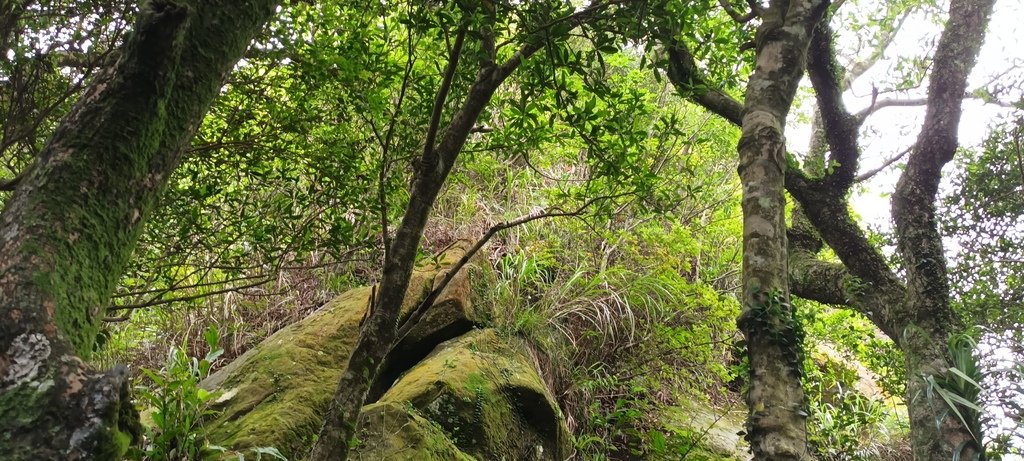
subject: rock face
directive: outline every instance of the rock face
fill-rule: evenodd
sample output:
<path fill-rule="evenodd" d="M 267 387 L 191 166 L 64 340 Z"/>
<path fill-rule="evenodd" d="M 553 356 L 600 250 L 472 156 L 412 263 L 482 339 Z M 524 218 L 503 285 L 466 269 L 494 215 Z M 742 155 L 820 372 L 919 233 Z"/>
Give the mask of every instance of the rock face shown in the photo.
<path fill-rule="evenodd" d="M 438 346 L 428 357 L 406 372 L 380 399 L 383 404 L 410 404 L 415 412 L 436 423 L 464 453 L 482 460 L 563 460 L 570 455 L 571 438 L 558 408 L 521 343 L 501 337 L 492 328 L 473 331 Z M 365 425 L 360 439 L 371 440 L 390 437 Z"/>
<path fill-rule="evenodd" d="M 688 446 L 682 459 L 702 461 L 744 461 L 752 459 L 747 442 L 744 441 L 740 433 L 745 430 L 745 411 L 743 406 L 730 410 L 716 409 L 696 399 L 692 401 L 681 401 L 679 405 L 663 409 L 661 413 L 665 425 L 684 438 Z M 680 459 L 677 457 L 669 456 L 662 459 L 671 460 Z"/>
<path fill-rule="evenodd" d="M 571 440 L 557 405 L 539 376 L 525 346 L 514 339 L 500 337 L 493 329 L 474 329 L 485 325 L 489 316 L 473 306 L 469 281 L 474 266 L 469 265 L 453 280 L 423 318 L 386 361 L 379 384 L 371 392 L 370 404 L 363 408 L 358 444 L 351 459 L 426 460 L 563 460 L 570 454 Z M 253 447 L 276 447 L 291 460 L 303 459 L 321 426 L 326 408 L 358 337 L 359 327 L 373 290 L 360 287 L 338 297 L 305 319 L 281 330 L 204 381 L 203 387 L 223 392 L 215 408 L 222 411 L 206 424 L 212 443 L 238 450 Z M 456 246 L 415 271 L 402 311 L 407 315 L 443 276 L 446 268 L 463 255 L 465 246 Z"/>

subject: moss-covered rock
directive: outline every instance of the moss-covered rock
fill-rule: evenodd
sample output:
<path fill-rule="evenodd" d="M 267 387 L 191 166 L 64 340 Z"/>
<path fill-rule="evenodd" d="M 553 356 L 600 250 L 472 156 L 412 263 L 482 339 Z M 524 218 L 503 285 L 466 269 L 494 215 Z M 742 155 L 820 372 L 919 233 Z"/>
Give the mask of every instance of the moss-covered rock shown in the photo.
<path fill-rule="evenodd" d="M 365 406 L 352 459 L 437 460 L 563 460 L 571 453 L 571 438 L 557 406 L 520 341 L 500 338 L 494 330 L 472 330 L 490 318 L 472 303 L 470 279 L 478 269 L 471 263 L 450 282 L 432 306 L 385 362 L 380 387 L 370 394 L 372 404 Z M 204 381 L 203 387 L 223 391 L 215 406 L 222 411 L 207 424 L 212 442 L 236 450 L 262 446 L 274 446 L 291 459 L 302 459 L 322 425 L 324 413 L 359 335 L 359 327 L 372 294 L 371 288 L 359 288 L 340 296 L 305 319 L 278 332 Z M 416 269 L 402 310 L 405 318 L 446 275 L 444 270 L 464 255 L 467 245 L 457 245 Z"/>
<path fill-rule="evenodd" d="M 427 418 L 437 423 L 462 451 L 479 459 L 494 460 L 563 460 L 571 452 L 571 439 L 557 405 L 538 374 L 523 345 L 500 337 L 493 329 L 474 331 L 438 346 L 428 357 L 406 372 L 381 399 L 381 403 L 404 404 L 409 403 Z"/>
<path fill-rule="evenodd" d="M 696 461 L 743 461 L 751 459 L 748 445 L 740 435 L 744 429 L 745 406 L 739 405 L 737 410 L 732 411 L 719 409 L 698 401 L 683 401 L 680 405 L 666 408 L 661 411 L 661 417 L 665 428 L 669 429 L 672 445 L 666 454 L 652 457 L 656 459 L 675 460 L 685 455 L 684 459 Z"/>
<path fill-rule="evenodd" d="M 473 461 L 474 459 L 457 448 L 440 426 L 424 418 L 411 406 L 388 402 L 382 402 L 364 406 L 360 419 L 359 443 L 350 455 L 350 459 L 373 461 L 383 460 L 396 461 Z"/>
<path fill-rule="evenodd" d="M 205 388 L 223 392 L 214 408 L 221 411 L 208 423 L 211 442 L 236 450 L 271 445 L 293 459 L 305 454 L 322 425 L 324 413 L 359 336 L 359 329 L 372 294 L 371 287 L 353 289 L 338 297 L 305 319 L 281 330 L 212 375 L 201 384 Z M 371 402 L 383 394 L 400 374 L 420 361 L 440 342 L 459 336 L 487 320 L 487 314 L 476 309 L 471 301 L 470 272 L 479 270 L 471 263 L 449 283 L 423 317 L 387 359 L 379 382 L 381 386 L 371 393 Z M 402 310 L 403 320 L 447 274 L 446 270 L 464 255 L 469 242 L 460 242 L 447 250 L 419 265 L 413 275 Z M 411 425 L 401 439 L 367 438 L 374 453 L 394 449 L 403 440 L 432 440 L 438 426 L 419 424 L 426 420 L 414 413 L 401 417 Z M 375 427 L 380 417 L 397 414 L 406 404 L 393 401 L 396 405 L 372 407 L 364 436 L 376 431 L 383 435 L 389 433 L 382 427 Z M 438 448 L 439 453 L 451 453 L 445 449 Z"/>
<path fill-rule="evenodd" d="M 201 383 L 206 389 L 219 389 L 224 394 L 218 399 L 216 408 L 223 411 L 208 424 L 211 440 L 220 445 L 236 449 L 260 446 L 274 446 L 289 456 L 305 453 L 322 424 L 325 411 L 359 335 L 359 325 L 366 312 L 366 306 L 371 294 L 371 288 L 358 288 L 338 297 L 305 319 L 282 329 Z M 431 267 L 416 271 L 411 281 L 404 308 L 407 312 L 431 287 L 437 268 Z"/>
<path fill-rule="evenodd" d="M 474 303 L 470 279 L 479 276 L 482 272 L 479 265 L 471 263 L 463 267 L 450 281 L 441 292 L 430 309 L 425 313 L 403 339 L 396 345 L 383 364 L 379 378 L 369 393 L 370 401 L 375 401 L 388 389 L 401 373 L 408 369 L 424 358 L 434 347 L 446 340 L 460 336 L 474 327 L 489 324 L 492 315 L 483 309 L 482 303 Z M 432 285 L 438 287 L 449 273 L 447 269 L 455 264 L 468 250 L 470 243 L 466 241 L 459 241 L 436 258 L 439 266 L 445 268 L 437 272 Z"/>

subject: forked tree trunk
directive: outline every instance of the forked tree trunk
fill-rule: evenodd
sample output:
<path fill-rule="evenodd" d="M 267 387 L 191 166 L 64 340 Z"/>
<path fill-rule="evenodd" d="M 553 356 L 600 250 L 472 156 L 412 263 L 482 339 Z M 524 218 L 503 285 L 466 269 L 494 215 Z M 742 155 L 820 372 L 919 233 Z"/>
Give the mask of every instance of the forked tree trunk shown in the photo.
<path fill-rule="evenodd" d="M 494 6 L 483 8 L 487 17 L 478 32 L 480 50 L 484 52 L 479 63 L 476 77 L 459 107 L 443 131 L 438 125 L 455 69 L 466 30 L 460 30 L 434 106 L 431 122 L 426 134 L 424 151 L 419 159 L 408 205 L 386 256 L 377 298 L 362 329 L 359 339 L 333 397 L 322 429 L 310 456 L 310 461 L 344 461 L 348 455 L 350 442 L 356 433 L 359 413 L 378 374 L 380 366 L 398 338 L 400 310 L 414 265 L 422 234 L 435 200 L 475 124 L 496 90 L 528 59 L 540 50 L 547 43 L 564 39 L 570 31 L 596 18 L 612 5 L 627 1 L 596 2 L 563 17 L 551 18 L 549 24 L 562 21 L 572 26 L 560 34 L 550 34 L 544 26 L 524 38 L 523 43 L 506 61 L 499 63 L 493 25 L 496 20 Z M 444 134 L 435 143 L 435 135 L 439 132 Z"/>
<path fill-rule="evenodd" d="M 80 359 L 90 354 L 111 294 L 133 250 L 139 232 L 228 73 L 274 11 L 274 0 L 153 0 L 142 5 L 134 30 L 114 67 L 100 73 L 61 123 L 0 214 L 0 415 L 0 458 L 14 460 L 57 460 L 118 459 L 138 434 L 138 417 L 129 398 L 127 375 L 123 366 L 107 372 L 93 370 Z"/>
<path fill-rule="evenodd" d="M 749 373 L 747 437 L 755 460 L 809 460 L 806 438 L 806 401 L 802 387 L 802 336 L 789 301 L 784 185 L 786 166 L 784 129 L 787 115 L 803 72 L 811 32 L 824 13 L 827 2 L 815 0 L 772 1 L 757 32 L 756 67 L 747 86 L 739 147 L 739 171 L 743 193 L 743 309 L 738 324 L 746 339 Z"/>
<path fill-rule="evenodd" d="M 435 201 L 474 125 L 497 89 L 521 63 L 539 49 L 531 47 L 528 51 L 501 65 L 485 61 L 480 63 L 480 69 L 465 99 L 444 130 L 444 134 L 435 147 L 432 132 L 428 132 L 425 150 L 418 163 L 409 202 L 386 257 L 378 294 L 360 334 L 360 338 L 348 361 L 345 373 L 342 377 L 330 404 L 324 425 L 310 456 L 311 461 L 342 461 L 347 459 L 350 441 L 356 434 L 358 417 L 370 389 L 377 377 L 381 365 L 396 341 L 400 311 L 414 265 L 422 234 Z M 445 86 L 452 81 L 459 56 L 453 55 L 449 62 L 449 72 L 438 94 L 436 108 L 443 107 L 448 90 Z M 465 37 L 462 31 L 453 53 L 461 52 L 461 40 Z"/>
<path fill-rule="evenodd" d="M 801 204 L 792 222 L 789 275 L 793 290 L 803 297 L 828 304 L 846 306 L 867 315 L 877 327 L 896 342 L 905 354 L 912 445 L 916 460 L 970 459 L 980 450 L 963 422 L 942 402 L 928 396 L 926 377 L 940 377 L 948 373 L 947 339 L 957 328 L 957 320 L 949 305 L 944 257 L 935 219 L 935 198 L 942 168 L 953 156 L 967 76 L 975 64 L 992 7 L 992 0 L 964 0 L 951 2 L 948 21 L 936 50 L 929 82 L 926 120 L 893 199 L 893 214 L 906 276 L 901 279 L 849 214 L 848 190 L 855 178 L 859 153 L 856 130 L 865 115 L 857 119 L 842 106 L 843 72 L 837 67 L 830 29 L 822 26 L 811 55 L 817 54 L 808 67 L 823 117 L 823 130 L 835 171 L 808 178 L 798 169 L 787 171 L 786 187 Z M 674 43 L 669 46 L 670 80 L 690 99 L 736 124 L 738 102 L 707 89 L 686 47 Z M 842 264 L 817 259 L 821 238 L 836 253 Z M 770 86 L 762 84 L 756 88 L 752 78 L 747 95 Z"/>

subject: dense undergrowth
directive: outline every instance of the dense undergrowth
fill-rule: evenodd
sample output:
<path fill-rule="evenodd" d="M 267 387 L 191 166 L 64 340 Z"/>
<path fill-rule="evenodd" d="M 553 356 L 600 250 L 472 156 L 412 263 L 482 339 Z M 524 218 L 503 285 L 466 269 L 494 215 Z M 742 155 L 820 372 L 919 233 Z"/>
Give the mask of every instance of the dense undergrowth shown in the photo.
<path fill-rule="evenodd" d="M 508 230 L 486 246 L 486 261 L 493 266 L 492 276 L 475 279 L 475 288 L 498 316 L 494 321 L 500 332 L 528 339 L 542 376 L 555 393 L 574 435 L 578 459 L 627 459 L 636 455 L 675 460 L 695 456 L 705 428 L 679 427 L 665 412 L 689 401 L 719 409 L 739 408 L 744 373 L 740 337 L 733 322 L 740 310 L 734 294 L 738 281 L 738 219 L 735 187 L 728 164 L 708 160 L 696 176 L 719 185 L 717 205 L 707 206 L 704 198 L 682 198 L 671 214 L 644 212 L 640 202 L 622 202 L 610 211 L 588 213 L 576 218 L 551 218 Z M 901 358 L 897 350 L 860 316 L 810 303 L 800 303 L 801 318 L 808 334 L 807 390 L 811 400 L 808 439 L 822 460 L 906 459 L 906 420 L 900 407 Z M 118 360 L 159 369 L 152 356 L 174 350 L 159 376 L 179 374 L 185 351 L 198 357 L 206 353 L 204 335 L 216 332 L 227 355 L 212 356 L 214 366 L 225 363 L 277 329 L 305 315 L 333 295 L 356 284 L 373 281 L 359 275 L 373 272 L 355 262 L 346 270 L 311 270 L 295 278 L 284 276 L 272 288 L 256 293 L 215 295 L 188 309 L 143 311 L 112 330 L 109 344 L 96 360 Z M 425 236 L 424 256 L 458 238 L 473 238 L 494 223 L 527 213 L 551 193 L 551 181 L 527 166 L 483 160 L 464 164 L 464 173 L 447 191 Z M 151 371 L 139 377 L 147 396 L 166 386 Z M 204 376 L 191 371 L 194 381 Z"/>
<path fill-rule="evenodd" d="M 678 98 L 672 87 L 638 64 L 640 53 L 625 49 L 594 62 L 574 64 L 551 88 L 546 66 L 534 62 L 491 102 L 488 124 L 473 134 L 435 207 L 421 244 L 423 258 L 459 239 L 476 239 L 492 226 L 523 216 L 572 211 L 574 216 L 542 219 L 501 232 L 483 249 L 495 275 L 475 281 L 501 333 L 526 339 L 575 436 L 578 459 L 628 459 L 640 456 L 696 460 L 708 427 L 682 427 L 669 411 L 693 404 L 740 413 L 745 370 L 743 345 L 737 330 L 740 242 L 739 192 L 733 159 L 738 134 L 730 126 Z M 428 62 L 407 60 L 384 30 L 355 28 L 329 43 L 294 43 L 295 65 L 280 65 L 268 44 L 266 63 L 255 57 L 240 67 L 201 129 L 193 153 L 172 183 L 163 208 L 141 241 L 136 260 L 114 298 L 114 316 L 94 363 L 131 363 L 146 397 L 166 390 L 169 375 L 195 382 L 203 375 L 181 365 L 208 353 L 207 332 L 215 332 L 223 353 L 210 358 L 212 368 L 222 366 L 280 328 L 303 317 L 348 288 L 378 282 L 384 222 L 397 222 L 411 170 L 394 153 L 419 149 L 416 113 L 390 112 L 403 70 L 431 72 Z M 905 418 L 899 418 L 900 355 L 862 318 L 809 303 L 800 304 L 810 351 L 821 346 L 834 354 L 808 353 L 809 441 L 823 460 L 896 459 L 905 447 Z M 421 110 L 433 97 L 430 81 L 410 87 L 406 104 Z M 869 395 L 856 385 L 863 370 L 872 370 L 882 391 Z M 304 6 L 272 27 L 303 27 Z M 436 36 L 418 37 L 422 54 L 443 48 Z M 395 129 L 394 142 L 366 137 L 383 129 L 382 119 Z M 387 78 L 369 79 L 354 63 L 369 65 Z M 352 116 L 342 127 L 331 121 L 332 110 Z M 323 84 L 328 67 L 331 82 L 348 79 L 350 85 Z M 367 50 L 342 47 L 345 42 L 366 44 Z M 336 14 L 359 16 L 342 8 Z"/>

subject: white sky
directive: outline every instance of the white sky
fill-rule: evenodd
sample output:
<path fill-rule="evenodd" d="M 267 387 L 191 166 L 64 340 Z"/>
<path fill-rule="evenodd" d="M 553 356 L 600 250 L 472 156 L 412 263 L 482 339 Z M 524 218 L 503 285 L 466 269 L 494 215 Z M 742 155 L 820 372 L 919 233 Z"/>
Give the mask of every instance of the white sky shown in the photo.
<path fill-rule="evenodd" d="M 970 80 L 969 89 L 974 89 L 991 80 L 992 76 L 1006 71 L 1016 64 L 1018 68 L 1007 77 L 1020 79 L 1024 73 L 1024 27 L 1021 20 L 1024 16 L 1024 3 L 1019 0 L 997 1 L 983 49 Z M 861 172 L 871 171 L 915 142 L 924 113 L 923 107 L 891 107 L 879 110 L 869 118 L 862 129 L 862 143 Z M 851 112 L 870 106 L 873 86 L 885 88 L 890 80 L 896 55 L 918 53 L 937 36 L 940 27 L 919 14 L 909 19 L 883 59 L 856 82 L 843 98 Z M 893 166 L 861 185 L 862 190 L 853 197 L 852 206 L 868 225 L 888 227 L 890 219 L 888 194 L 892 192 L 900 171 Z M 1001 115 L 1009 114 L 1012 110 L 974 100 L 969 100 L 965 102 L 960 129 L 960 144 L 965 147 L 977 147 L 986 135 L 988 126 Z M 806 151 L 810 131 L 808 125 L 794 125 L 787 128 L 787 140 L 792 150 Z M 880 95 L 878 99 L 889 98 L 919 98 L 925 96 L 924 86 L 917 90 L 899 94 Z M 1022 96 L 1018 93 L 1001 99 L 1012 102 Z"/>

